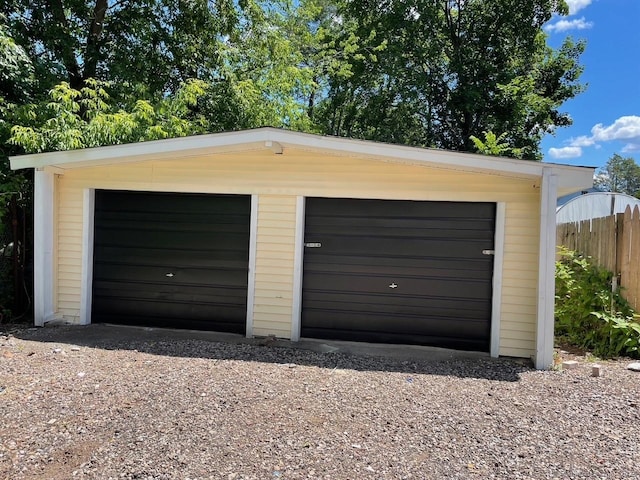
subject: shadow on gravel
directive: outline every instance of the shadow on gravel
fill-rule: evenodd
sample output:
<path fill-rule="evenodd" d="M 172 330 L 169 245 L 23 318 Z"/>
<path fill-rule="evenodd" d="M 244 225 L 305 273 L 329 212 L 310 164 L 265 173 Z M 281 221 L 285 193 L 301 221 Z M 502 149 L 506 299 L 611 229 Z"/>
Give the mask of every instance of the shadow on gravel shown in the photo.
<path fill-rule="evenodd" d="M 192 331 L 95 324 L 87 326 L 60 326 L 40 328 L 27 328 L 23 326 L 16 328 L 0 325 L 0 333 L 10 333 L 17 338 L 28 341 L 57 343 L 109 350 L 133 350 L 149 354 L 187 358 L 196 358 L 292 364 L 332 369 L 348 369 L 360 371 L 381 371 L 414 374 L 441 375 L 509 382 L 519 381 L 521 373 L 533 370 L 529 360 L 495 359 L 485 354 L 473 352 L 462 352 L 424 347 L 360 344 L 348 342 L 312 341 L 293 342 L 281 340 L 248 339 L 239 335 Z"/>

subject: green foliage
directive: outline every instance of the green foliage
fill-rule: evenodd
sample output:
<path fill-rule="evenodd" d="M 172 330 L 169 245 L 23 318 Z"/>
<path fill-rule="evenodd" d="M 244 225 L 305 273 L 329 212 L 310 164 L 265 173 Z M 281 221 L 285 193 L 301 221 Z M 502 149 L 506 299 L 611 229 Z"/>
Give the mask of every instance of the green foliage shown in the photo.
<path fill-rule="evenodd" d="M 485 138 L 484 141 L 472 135 L 470 138 L 472 141 L 478 153 L 494 156 L 512 156 L 516 158 L 522 158 L 522 149 L 513 148 L 507 143 L 503 141 L 507 136 L 506 132 L 498 136 L 494 133 L 485 131 L 483 134 Z"/>
<path fill-rule="evenodd" d="M 556 306 L 555 311 L 556 335 L 567 339 L 569 343 L 587 349 L 596 356 L 605 358 L 623 355 L 638 356 L 640 344 L 640 326 L 631 308 L 618 291 L 612 291 L 612 274 L 604 269 L 591 264 L 588 260 L 577 253 L 561 248 L 560 253 L 561 258 L 556 263 Z"/>
<path fill-rule="evenodd" d="M 33 67 L 23 47 L 17 44 L 13 38 L 8 34 L 5 24 L 5 19 L 0 13 L 0 118 L 2 118 L 2 112 L 5 102 L 16 101 L 28 94 L 34 80 L 33 76 L 34 72 Z"/>
<path fill-rule="evenodd" d="M 12 146 L 7 144 L 11 128 L 18 118 L 19 107 L 20 103 L 30 100 L 35 82 L 33 66 L 24 48 L 16 43 L 9 33 L 6 23 L 6 18 L 0 12 L 0 235 L 8 229 L 9 202 L 14 195 L 19 199 L 19 207 L 23 208 L 29 204 L 31 196 L 30 172 L 14 172 L 10 170 L 8 156 L 17 152 Z"/>
<path fill-rule="evenodd" d="M 605 191 L 623 193 L 640 198 L 640 168 L 632 157 L 623 157 L 618 154 L 614 154 L 607 162 L 605 166 L 599 170 L 594 181 L 595 186 Z"/>
<path fill-rule="evenodd" d="M 558 111 L 562 103 L 583 91 L 578 79 L 582 70 L 578 60 L 585 47 L 583 42 L 574 43 L 570 38 L 557 50 L 548 47 L 542 27 L 555 14 L 566 12 L 566 3 L 555 0 L 483 0 L 416 2 L 379 2 L 371 0 L 355 0 L 347 3 L 342 16 L 355 20 L 351 30 L 342 32 L 343 37 L 352 33 L 357 39 L 359 57 L 354 57 L 351 76 L 331 79 L 328 97 L 319 110 L 317 119 L 329 133 L 399 143 L 468 151 L 476 150 L 471 137 L 481 138 L 482 132 L 505 132 L 501 142 L 509 145 L 509 155 L 538 160 L 542 157 L 539 148 L 543 135 L 572 122 L 569 116 Z"/>
<path fill-rule="evenodd" d="M 12 127 L 9 142 L 22 147 L 26 152 L 33 153 L 84 148 L 192 135 L 207 132 L 210 123 L 196 109 L 198 102 L 206 93 L 207 85 L 201 81 L 190 81 L 182 85 L 176 93 L 153 104 L 146 100 L 136 100 L 129 109 L 119 108 L 111 103 L 106 83 L 88 79 L 85 86 L 80 90 L 73 89 L 65 82 L 55 86 L 49 93 L 50 101 L 37 104 L 24 105 L 21 117 L 29 121 Z"/>

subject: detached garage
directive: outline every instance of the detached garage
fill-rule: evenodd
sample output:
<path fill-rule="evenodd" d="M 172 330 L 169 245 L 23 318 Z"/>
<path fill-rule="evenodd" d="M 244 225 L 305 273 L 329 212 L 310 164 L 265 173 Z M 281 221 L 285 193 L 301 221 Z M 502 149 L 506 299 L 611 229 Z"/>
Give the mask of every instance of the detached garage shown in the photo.
<path fill-rule="evenodd" d="M 100 322 L 231 332 L 252 336 L 272 335 L 297 341 L 300 337 L 437 346 L 486 352 L 493 356 L 533 357 L 538 368 L 546 368 L 552 362 L 556 197 L 592 186 L 593 169 L 311 135 L 267 128 L 82 150 L 12 157 L 12 169 L 35 168 L 35 321 L 38 326 L 57 317 L 78 325 Z"/>

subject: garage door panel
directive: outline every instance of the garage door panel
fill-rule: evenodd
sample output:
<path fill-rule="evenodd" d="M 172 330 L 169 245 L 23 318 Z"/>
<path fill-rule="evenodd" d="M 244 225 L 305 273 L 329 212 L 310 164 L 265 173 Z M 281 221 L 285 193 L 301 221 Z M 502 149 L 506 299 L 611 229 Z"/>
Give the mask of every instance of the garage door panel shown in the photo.
<path fill-rule="evenodd" d="M 339 236 L 343 235 L 348 231 L 359 237 L 378 236 L 397 238 L 449 238 L 452 232 L 458 238 L 468 239 L 491 240 L 490 234 L 486 231 L 487 227 L 491 222 L 484 221 L 478 222 L 464 220 L 464 222 L 439 221 L 435 222 L 424 219 L 414 219 L 398 222 L 391 219 L 385 220 L 383 226 L 369 220 L 365 222 L 361 219 L 341 218 L 339 222 L 329 222 L 317 223 L 308 225 L 307 233 L 312 236 L 318 234 L 322 235 Z M 413 226 L 418 222 L 422 224 L 420 228 Z"/>
<path fill-rule="evenodd" d="M 96 234 L 100 240 L 99 246 L 114 246 L 124 248 L 132 247 L 180 251 L 185 252 L 190 250 L 227 251 L 235 251 L 237 243 L 245 240 L 245 234 L 224 232 L 180 231 L 167 229 L 163 232 L 169 233 L 164 236 L 160 230 L 137 230 L 96 228 Z"/>
<path fill-rule="evenodd" d="M 380 332 L 369 330 L 347 330 L 340 333 L 340 340 L 348 341 L 395 344 L 412 345 L 442 346 L 446 348 L 475 351 L 484 351 L 486 342 L 483 340 L 475 340 L 461 337 L 457 334 L 452 337 L 445 337 L 421 334 L 422 335 L 415 334 Z M 305 333 L 309 338 L 326 339 L 337 339 L 333 330 L 321 329 L 311 329 Z"/>
<path fill-rule="evenodd" d="M 438 318 L 427 328 L 417 329 L 413 327 L 419 322 L 424 324 L 424 319 L 415 319 L 399 318 L 391 329 L 387 319 L 382 319 L 378 322 L 370 317 L 360 322 L 352 317 L 345 316 L 339 313 L 335 315 L 335 324 L 327 323 L 320 314 L 315 320 L 312 311 L 309 320 L 315 325 L 307 327 L 307 333 L 310 337 L 331 339 L 336 337 L 338 331 L 341 340 L 390 343 L 420 344 L 429 345 L 445 345 L 449 348 L 465 348 L 481 349 L 485 342 L 486 329 L 483 323 L 473 324 L 466 320 L 458 320 L 450 318 Z"/>
<path fill-rule="evenodd" d="M 312 222 L 315 218 L 328 216 L 335 217 L 351 216 L 361 218 L 371 218 L 371 214 L 375 211 L 375 218 L 387 217 L 392 218 L 447 218 L 451 219 L 460 218 L 492 218 L 495 207 L 492 203 L 462 202 L 431 202 L 364 199 L 326 198 L 311 198 L 311 202 L 307 202 L 306 211 Z M 433 204 L 436 208 L 428 210 L 424 208 L 426 204 Z M 464 205 L 464 209 L 459 208 Z M 401 208 L 397 208 L 401 204 Z"/>
<path fill-rule="evenodd" d="M 474 282 L 463 278 L 409 278 L 405 277 L 399 278 L 390 278 L 386 276 L 332 275 L 317 273 L 307 277 L 305 288 L 311 291 L 316 290 L 332 291 L 336 292 L 347 291 L 354 293 L 366 293 L 384 295 L 386 299 L 395 303 L 401 303 L 403 295 L 448 296 L 457 297 L 461 299 L 469 298 L 474 299 L 486 299 L 491 291 L 491 286 L 485 281 Z M 387 295 L 390 291 L 395 292 L 391 295 Z M 396 285 L 393 289 L 390 285 Z"/>
<path fill-rule="evenodd" d="M 154 312 L 150 315 L 143 315 L 129 314 L 127 323 L 128 325 L 143 326 L 158 328 L 170 328 L 200 330 L 211 330 L 211 317 L 199 318 L 188 317 L 181 313 L 179 317 L 174 316 L 165 316 L 167 310 L 163 310 L 159 312 Z M 229 333 L 244 334 L 244 328 L 235 320 L 228 321 L 220 320 L 216 320 L 216 326 L 215 331 Z M 95 314 L 92 320 L 96 323 L 113 323 L 124 324 L 113 320 L 118 314 L 118 312 L 103 314 Z"/>
<path fill-rule="evenodd" d="M 229 332 L 244 333 L 246 322 L 250 209 L 250 196 L 186 194 L 147 192 L 96 191 L 95 212 L 92 321 L 180 328 L 194 328 Z"/>
<path fill-rule="evenodd" d="M 171 258 L 168 263 L 165 256 L 159 256 L 154 249 L 135 247 L 128 248 L 124 251 L 118 247 L 94 247 L 96 257 L 106 259 L 99 264 L 126 265 L 136 264 L 143 266 L 170 266 L 174 268 L 185 268 L 194 267 L 206 269 L 220 269 L 231 270 L 236 269 L 246 271 L 247 265 L 246 252 L 238 251 L 221 251 L 213 252 L 209 250 L 185 250 L 178 248 L 171 250 Z"/>
<path fill-rule="evenodd" d="M 355 236 L 343 237 L 315 235 L 307 235 L 304 240 L 308 243 L 318 243 L 322 246 L 314 248 L 319 254 L 326 255 L 379 255 L 383 254 L 392 258 L 396 257 L 417 256 L 426 255 L 437 258 L 466 259 L 482 259 L 483 250 L 491 248 L 493 240 L 463 240 L 451 238 L 447 239 L 423 239 L 405 238 L 397 239 L 382 237 L 363 237 Z"/>
<path fill-rule="evenodd" d="M 167 192 L 108 191 L 95 192 L 109 197 L 108 202 L 100 207 L 105 212 L 116 212 L 116 215 L 132 215 L 136 213 L 142 213 L 146 216 L 150 213 L 156 213 L 163 218 L 173 214 L 179 218 L 192 215 L 196 218 L 216 214 L 245 216 L 251 200 L 249 196 L 223 195 L 208 195 L 217 198 L 215 202 L 201 201 L 204 195 Z M 145 201 L 152 196 L 153 202 Z"/>
<path fill-rule="evenodd" d="M 456 317 L 443 317 L 431 316 L 427 318 L 420 316 L 397 316 L 391 322 L 386 315 L 370 313 L 359 315 L 349 314 L 339 311 L 332 312 L 330 322 L 326 319 L 324 311 L 309 310 L 308 328 L 325 328 L 341 330 L 350 330 L 369 331 L 405 334 L 410 335 L 424 335 L 427 331 L 430 336 L 451 337 L 459 336 L 462 331 L 466 339 L 482 339 L 486 333 L 486 323 L 482 321 L 477 321 L 466 319 L 460 319 Z"/>
<path fill-rule="evenodd" d="M 460 298 L 444 298 L 404 297 L 402 305 L 397 305 L 373 295 L 363 295 L 354 302 L 354 296 L 345 296 L 344 301 L 340 301 L 340 295 L 322 293 L 308 292 L 307 310 L 336 310 L 357 313 L 361 312 L 377 314 L 387 314 L 391 316 L 406 315 L 425 316 L 426 311 L 428 316 L 447 317 L 454 317 L 462 319 L 484 320 L 491 307 L 490 303 L 483 300 L 465 302 L 461 308 Z"/>
<path fill-rule="evenodd" d="M 246 296 L 245 286 L 191 284 L 186 286 L 178 284 L 148 282 L 112 281 L 102 279 L 94 283 L 95 294 L 101 297 L 110 298 L 115 301 L 119 298 L 162 299 L 172 298 L 178 301 L 190 301 L 197 304 L 228 303 L 241 303 Z"/>
<path fill-rule="evenodd" d="M 247 282 L 247 272 L 227 269 L 218 269 L 214 272 L 204 268 L 189 268 L 155 267 L 124 264 L 109 265 L 102 264 L 96 265 L 95 272 L 98 279 L 105 280 L 152 283 L 159 285 L 169 285 L 181 288 L 184 286 L 215 285 L 239 286 L 245 289 Z"/>
<path fill-rule="evenodd" d="M 305 248 L 303 261 L 302 336 L 351 340 L 420 344 L 487 351 L 489 347 L 492 291 L 493 257 L 485 252 L 493 249 L 495 222 L 495 203 L 427 202 L 309 198 L 306 203 Z"/>
<path fill-rule="evenodd" d="M 140 224 L 140 219 L 134 219 L 126 221 L 120 219 L 106 220 L 104 218 L 99 227 L 107 231 L 114 229 L 121 231 L 127 230 L 133 232 L 173 232 L 177 230 L 187 233 L 198 233 L 216 235 L 223 233 L 230 233 L 243 234 L 245 229 L 245 225 L 238 223 L 231 224 L 215 223 L 220 221 L 216 218 L 200 219 L 202 223 L 196 223 L 180 218 L 179 220 L 166 217 L 153 222 L 148 220 L 145 215 L 145 220 L 144 224 Z"/>
<path fill-rule="evenodd" d="M 190 301 L 179 301 L 173 299 L 169 301 L 156 298 L 152 299 L 141 299 L 137 298 L 133 299 L 123 298 L 118 299 L 119 305 L 115 306 L 105 298 L 98 302 L 101 314 L 106 316 L 125 315 L 130 317 L 143 316 L 150 318 L 156 316 L 160 318 L 175 318 L 178 325 L 183 317 L 186 320 L 210 320 L 213 315 L 223 322 L 232 323 L 239 319 L 233 304 L 209 304 L 205 310 L 200 306 L 204 304 L 195 305 Z"/>
<path fill-rule="evenodd" d="M 458 265 L 452 265 L 448 268 L 432 268 L 434 262 L 404 262 L 407 264 L 400 266 L 395 263 L 391 265 L 382 265 L 377 261 L 371 264 L 360 264 L 325 262 L 318 261 L 308 273 L 347 275 L 373 275 L 388 278 L 394 277 L 401 278 L 426 278 L 439 279 L 448 278 L 455 279 L 484 280 L 491 278 L 491 274 L 487 269 L 485 262 L 481 262 L 480 268 L 470 269 L 468 261 L 460 262 L 450 262 L 442 261 L 443 266 L 449 263 L 458 263 Z M 425 265 L 415 265 L 421 263 Z"/>
<path fill-rule="evenodd" d="M 306 263 L 316 270 L 324 267 L 338 269 L 342 266 L 348 268 L 353 265 L 359 265 L 371 268 L 383 268 L 391 266 L 400 269 L 406 268 L 431 269 L 439 269 L 464 270 L 485 273 L 485 277 L 491 276 L 491 272 L 486 273 L 492 264 L 492 257 L 484 255 L 480 258 L 472 259 L 438 258 L 423 254 L 419 256 L 393 256 L 381 254 L 376 256 L 370 255 L 366 256 L 358 255 L 328 255 L 319 253 L 321 249 L 315 248 L 307 248 L 304 253 Z"/>

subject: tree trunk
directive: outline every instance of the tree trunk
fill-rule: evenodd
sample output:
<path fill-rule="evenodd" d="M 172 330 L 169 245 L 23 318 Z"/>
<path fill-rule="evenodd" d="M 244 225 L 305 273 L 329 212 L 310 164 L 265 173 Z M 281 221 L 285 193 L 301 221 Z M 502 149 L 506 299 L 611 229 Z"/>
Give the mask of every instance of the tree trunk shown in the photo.
<path fill-rule="evenodd" d="M 53 49 L 61 59 L 67 73 L 68 80 L 71 87 L 75 89 L 81 89 L 84 82 L 73 46 L 69 37 L 67 40 L 54 40 Z M 62 0 L 47 0 L 47 3 L 52 13 L 58 27 L 63 31 L 69 31 L 70 29 L 64 10 Z"/>
<path fill-rule="evenodd" d="M 104 27 L 104 22 L 108 5 L 108 0 L 96 0 L 91 23 L 88 34 L 84 65 L 83 80 L 90 78 L 95 78 L 99 59 L 99 40 Z"/>

